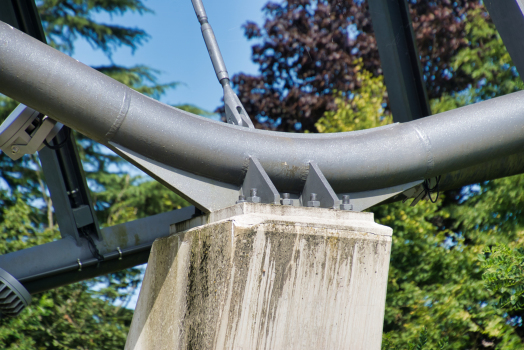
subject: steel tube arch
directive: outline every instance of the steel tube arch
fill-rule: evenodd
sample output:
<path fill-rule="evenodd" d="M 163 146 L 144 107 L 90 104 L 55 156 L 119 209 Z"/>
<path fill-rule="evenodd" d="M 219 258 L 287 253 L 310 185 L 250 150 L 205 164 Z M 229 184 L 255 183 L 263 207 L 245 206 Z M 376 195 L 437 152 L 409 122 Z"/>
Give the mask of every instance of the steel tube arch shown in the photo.
<path fill-rule="evenodd" d="M 330 134 L 298 134 L 250 129 L 214 121 L 173 108 L 143 95 L 5 24 L 0 22 L 0 92 L 43 113 L 101 143 L 107 145 L 112 142 L 163 164 L 226 183 L 241 185 L 250 156 L 258 159 L 279 191 L 299 193 L 307 175 L 309 161 L 316 162 L 336 192 L 357 192 L 383 188 L 444 174 L 524 152 L 524 91 L 410 122 L 361 131 Z"/>

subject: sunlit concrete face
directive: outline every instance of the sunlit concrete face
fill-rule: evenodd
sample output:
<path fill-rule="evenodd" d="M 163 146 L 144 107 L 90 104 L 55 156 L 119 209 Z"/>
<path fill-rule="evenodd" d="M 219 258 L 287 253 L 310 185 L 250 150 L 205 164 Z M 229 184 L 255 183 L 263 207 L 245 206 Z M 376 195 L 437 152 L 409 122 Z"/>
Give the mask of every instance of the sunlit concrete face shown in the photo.
<path fill-rule="evenodd" d="M 357 213 L 313 208 L 291 207 L 244 203 L 172 227 L 173 234 L 154 243 L 139 299 L 125 349 L 325 349 L 380 349 L 391 243 L 391 229 L 374 223 L 373 213 Z"/>

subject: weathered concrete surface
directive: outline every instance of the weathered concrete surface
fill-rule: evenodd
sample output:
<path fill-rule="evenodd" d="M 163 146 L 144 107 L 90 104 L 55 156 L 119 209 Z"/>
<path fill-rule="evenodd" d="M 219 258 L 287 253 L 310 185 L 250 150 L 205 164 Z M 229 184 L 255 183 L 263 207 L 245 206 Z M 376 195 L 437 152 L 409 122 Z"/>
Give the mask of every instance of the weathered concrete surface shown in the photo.
<path fill-rule="evenodd" d="M 380 349 L 391 242 L 391 229 L 374 223 L 373 214 L 348 212 L 323 209 L 265 205 L 244 203 L 172 227 L 173 234 L 154 243 L 125 349 L 363 349 L 367 350 Z"/>

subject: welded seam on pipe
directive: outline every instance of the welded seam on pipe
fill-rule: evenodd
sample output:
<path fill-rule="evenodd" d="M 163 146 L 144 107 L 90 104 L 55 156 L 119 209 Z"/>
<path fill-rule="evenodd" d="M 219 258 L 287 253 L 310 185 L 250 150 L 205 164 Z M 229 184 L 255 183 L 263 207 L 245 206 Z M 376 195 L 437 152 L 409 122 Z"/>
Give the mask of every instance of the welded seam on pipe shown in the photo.
<path fill-rule="evenodd" d="M 434 158 L 432 150 L 432 145 L 430 140 L 426 133 L 425 133 L 415 125 L 411 125 L 416 132 L 421 141 L 424 146 L 426 152 L 427 158 L 427 164 L 426 162 L 427 168 L 423 178 L 427 178 L 428 174 L 432 172 L 434 168 L 435 164 L 434 163 Z"/>
<path fill-rule="evenodd" d="M 131 97 L 127 90 L 128 89 L 124 90 L 124 95 L 121 107 L 119 113 L 109 131 L 105 135 L 108 141 L 112 140 L 112 139 L 124 121 L 128 113 L 131 100 Z"/>

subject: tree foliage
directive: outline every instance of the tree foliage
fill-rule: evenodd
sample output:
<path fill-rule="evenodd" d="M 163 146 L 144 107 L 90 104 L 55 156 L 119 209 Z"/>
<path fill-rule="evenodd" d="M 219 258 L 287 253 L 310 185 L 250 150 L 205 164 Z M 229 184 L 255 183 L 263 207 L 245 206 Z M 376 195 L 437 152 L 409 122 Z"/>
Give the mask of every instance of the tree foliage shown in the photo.
<path fill-rule="evenodd" d="M 377 222 L 394 228 L 384 325 L 383 349 L 480 349 L 484 348 L 519 349 L 523 347 L 524 337 L 521 306 L 522 302 L 524 253 L 522 249 L 524 227 L 522 210 L 524 194 L 521 190 L 524 175 L 513 176 L 445 193 L 436 204 L 421 201 L 414 208 L 405 203 L 395 203 L 372 208 Z M 457 51 L 450 61 L 457 74 L 467 75 L 473 83 L 462 91 L 443 95 L 432 101 L 433 110 L 443 111 L 515 91 L 521 87 L 522 83 L 497 32 L 484 11 L 477 8 L 467 13 L 465 38 L 469 45 Z M 339 111 L 325 113 L 317 124 L 319 131 L 333 132 L 359 129 L 373 124 L 382 114 L 376 100 L 380 90 L 377 78 L 366 72 L 360 73 L 362 89 L 353 90 L 353 96 L 338 101 Z M 356 110 L 355 98 L 364 108 Z M 377 93 L 363 93 L 363 91 L 373 91 L 372 85 Z"/>
<path fill-rule="evenodd" d="M 483 276 L 486 285 L 495 295 L 499 296 L 498 305 L 515 310 L 519 310 L 524 308 L 524 249 L 521 247 L 511 248 L 507 245 L 499 243 L 492 247 L 485 247 L 483 254 L 479 254 L 479 260 L 483 262 L 482 266 L 486 271 Z"/>
<path fill-rule="evenodd" d="M 341 95 L 346 96 L 360 86 L 357 77 L 357 59 L 362 58 L 364 69 L 376 76 L 381 75 L 380 61 L 369 12 L 366 1 L 358 0 L 289 0 L 282 2 L 269 2 L 264 8 L 266 19 L 262 27 L 250 21 L 244 26 L 246 38 L 256 41 L 252 49 L 252 61 L 259 66 L 259 75 L 237 74 L 231 79 L 238 90 L 239 96 L 248 113 L 260 127 L 273 128 L 286 131 L 316 131 L 315 125 L 326 110 L 333 111 L 337 109 L 336 98 Z M 409 4 L 428 92 L 430 98 L 439 98 L 444 94 L 462 91 L 474 82 L 471 75 L 454 69 L 451 60 L 461 49 L 467 47 L 465 14 L 471 9 L 480 8 L 479 1 L 466 0 L 452 1 L 410 0 Z"/>
<path fill-rule="evenodd" d="M 113 16 L 123 15 L 127 12 L 136 12 L 141 14 L 153 12 L 140 0 L 89 0 L 85 1 L 65 0 L 45 0 L 38 3 L 38 9 L 49 45 L 69 54 L 74 52 L 75 39 L 82 38 L 88 41 L 94 49 L 101 49 L 107 56 L 111 57 L 113 51 L 123 45 L 129 47 L 134 51 L 149 37 L 143 29 L 103 23 L 96 19 L 97 14 L 103 13 Z"/>
<path fill-rule="evenodd" d="M 523 220 L 524 195 L 521 190 L 524 176 L 519 175 L 446 192 L 436 204 L 422 202 L 413 208 L 406 203 L 395 203 L 373 208 L 377 222 L 394 228 L 384 327 L 383 347 L 387 349 L 521 349 L 524 336 L 521 308 Z M 266 19 L 263 28 L 251 22 L 245 25 L 246 35 L 257 42 L 253 49 L 253 60 L 261 67 L 259 76 L 237 75 L 232 79 L 250 116 L 257 118 L 258 126 L 283 130 L 332 132 L 357 130 L 387 124 L 390 119 L 378 55 L 366 3 L 358 0 L 337 1 L 327 0 L 290 0 L 280 3 L 269 2 L 265 7 Z M 499 36 L 480 2 L 463 0 L 451 1 L 410 0 L 410 8 L 433 112 L 439 112 L 520 90 L 523 85 Z M 140 281 L 140 270 L 132 269 L 40 294 L 23 314 L 16 319 L 0 320 L 0 348 L 13 349 L 106 349 L 123 348 L 132 313 L 124 307 L 130 292 Z M 99 145 L 77 135 L 100 222 L 104 225 L 112 225 L 182 206 L 186 203 L 157 183 L 129 173 L 127 165 Z M 1 254 L 52 241 L 59 237 L 38 161 L 33 155 L 14 162 L 0 153 L 0 216 Z M 109 25 L 97 22 L 94 15 L 99 10 L 116 16 L 127 11 L 150 12 L 139 0 L 105 0 L 84 2 L 47 0 L 39 4 L 50 44 L 67 52 L 73 52 L 75 38 L 83 37 L 110 57 L 114 49 L 122 45 L 136 49 L 148 36 L 140 29 Z M 155 71 L 143 66 L 127 68 L 113 65 L 97 69 L 142 92 L 157 97 L 175 84 L 158 84 Z M 3 120 L 17 103 L 6 98 L 0 98 L 0 116 Z M 184 106 L 186 110 L 197 111 L 194 106 Z"/>
<path fill-rule="evenodd" d="M 383 105 L 383 100 L 386 93 L 386 88 L 383 82 L 383 76 L 373 77 L 371 73 L 363 69 L 361 64 L 356 65 L 356 79 L 361 88 L 354 90 L 348 98 L 341 94 L 335 98 L 335 103 L 337 107 L 337 111 L 326 111 L 323 117 L 319 119 L 315 126 L 319 132 L 343 132 L 373 128 L 388 124 L 392 122 L 391 115 L 386 115 Z"/>

